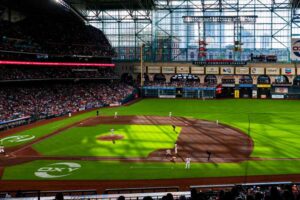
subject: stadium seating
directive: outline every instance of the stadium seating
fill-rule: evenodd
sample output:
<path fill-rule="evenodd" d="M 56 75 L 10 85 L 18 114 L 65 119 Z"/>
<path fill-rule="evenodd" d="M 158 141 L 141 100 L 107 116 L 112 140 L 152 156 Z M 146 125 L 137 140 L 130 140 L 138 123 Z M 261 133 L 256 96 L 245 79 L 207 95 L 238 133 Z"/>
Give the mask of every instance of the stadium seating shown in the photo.
<path fill-rule="evenodd" d="M 295 184 L 290 182 L 276 182 L 272 183 L 259 183 L 255 184 L 253 183 L 236 185 L 232 184 L 222 185 L 212 185 L 194 186 L 190 186 L 190 191 L 168 191 L 168 189 L 163 187 L 159 189 L 167 191 L 163 192 L 156 192 L 148 190 L 149 188 L 135 188 L 145 192 L 128 193 L 108 194 L 101 195 L 95 194 L 95 190 L 90 190 L 52 191 L 14 191 L 0 192 L 0 198 L 6 196 L 14 197 L 18 196 L 25 200 L 42 199 L 58 199 L 58 197 L 65 199 L 92 199 L 96 200 L 109 199 L 142 199 L 149 200 L 153 199 L 174 200 L 174 199 L 183 200 L 187 199 L 194 200 L 296 200 L 300 199 L 299 184 Z M 120 191 L 124 191 L 127 189 L 120 189 Z"/>
<path fill-rule="evenodd" d="M 23 117 L 28 116 L 36 120 L 39 119 L 49 118 L 59 116 L 66 114 L 93 108 L 101 107 L 112 104 L 119 104 L 129 95 L 133 93 L 134 89 L 133 87 L 122 83 L 110 83 L 112 82 L 104 83 L 95 82 L 79 83 L 70 82 L 64 83 L 50 83 L 46 83 L 22 85 L 10 85 L 2 86 L 0 93 L 0 121 L 6 121 Z"/>
<path fill-rule="evenodd" d="M 4 21 L 0 21 L 0 51 L 5 51 L 6 54 L 1 55 L 1 59 L 24 58 L 31 54 L 45 54 L 48 56 L 84 56 L 107 57 L 111 57 L 115 54 L 110 44 L 102 31 L 89 25 L 86 25 L 79 21 L 65 21 L 60 19 L 58 20 L 54 18 L 50 19 L 46 17 L 38 17 L 40 18 L 29 17 L 24 20 L 14 23 Z M 6 55 L 9 50 L 10 54 Z"/>
<path fill-rule="evenodd" d="M 56 79 L 54 80 L 61 79 L 80 79 L 78 78 L 86 79 L 97 78 L 106 79 L 119 78 L 114 72 L 112 68 L 93 68 L 95 69 L 87 68 L 81 68 L 59 67 L 14 67 L 10 66 L 6 67 L 4 66 L 0 67 L 0 81 L 14 81 L 12 80 L 19 81 L 27 80 Z"/>

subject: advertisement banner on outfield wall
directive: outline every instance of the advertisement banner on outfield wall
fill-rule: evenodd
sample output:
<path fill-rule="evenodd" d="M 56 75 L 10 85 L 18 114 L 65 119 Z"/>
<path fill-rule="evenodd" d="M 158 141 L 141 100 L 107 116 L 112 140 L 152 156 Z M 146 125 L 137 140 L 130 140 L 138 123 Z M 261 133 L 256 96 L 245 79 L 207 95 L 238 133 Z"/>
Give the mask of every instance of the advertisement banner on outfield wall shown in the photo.
<path fill-rule="evenodd" d="M 276 87 L 275 89 L 275 93 L 286 94 L 288 93 L 288 88 L 284 87 Z"/>
<path fill-rule="evenodd" d="M 264 75 L 265 73 L 265 68 L 257 67 L 252 67 L 251 70 L 251 74 L 254 75 Z"/>
<path fill-rule="evenodd" d="M 218 75 L 219 73 L 219 67 L 206 67 L 205 69 L 205 73 L 208 74 Z"/>
<path fill-rule="evenodd" d="M 161 67 L 157 66 L 148 66 L 147 69 L 148 69 L 148 73 L 151 74 L 157 74 L 161 73 Z"/>
<path fill-rule="evenodd" d="M 185 74 L 189 74 L 190 72 L 190 71 L 189 67 L 177 67 L 176 69 L 177 73 Z"/>
<path fill-rule="evenodd" d="M 257 96 L 257 90 L 253 90 L 252 93 L 252 98 L 255 98 L 256 100 Z"/>
<path fill-rule="evenodd" d="M 292 38 L 291 41 L 291 48 L 290 59 L 293 61 L 300 61 L 300 38 Z"/>
<path fill-rule="evenodd" d="M 221 69 L 220 73 L 222 74 L 226 74 L 230 75 L 234 74 L 234 67 L 221 67 Z"/>
<path fill-rule="evenodd" d="M 162 73 L 165 74 L 175 74 L 175 67 L 162 67 Z"/>
<path fill-rule="evenodd" d="M 191 74 L 204 74 L 205 72 L 204 67 L 191 67 Z"/>
<path fill-rule="evenodd" d="M 266 68 L 266 75 L 280 75 L 280 68 Z"/>
<path fill-rule="evenodd" d="M 248 75 L 249 73 L 249 68 L 247 67 L 236 67 L 236 71 L 235 74 L 240 75 Z"/>
<path fill-rule="evenodd" d="M 281 74 L 284 75 L 295 75 L 295 68 L 281 68 Z"/>

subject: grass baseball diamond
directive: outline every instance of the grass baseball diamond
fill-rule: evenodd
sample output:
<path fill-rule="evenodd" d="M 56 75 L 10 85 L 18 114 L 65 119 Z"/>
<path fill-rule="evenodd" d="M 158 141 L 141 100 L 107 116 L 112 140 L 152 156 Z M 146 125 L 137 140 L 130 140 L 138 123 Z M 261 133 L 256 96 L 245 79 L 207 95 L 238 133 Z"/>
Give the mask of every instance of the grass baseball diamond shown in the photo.
<path fill-rule="evenodd" d="M 299 131 L 300 123 L 300 104 L 296 101 L 246 100 L 212 100 L 208 101 L 144 99 L 132 105 L 121 107 L 101 109 L 100 116 L 96 117 L 96 111 L 92 111 L 56 121 L 1 137 L 1 141 L 6 150 L 7 156 L 1 156 L 1 181 L 14 180 L 134 180 L 198 178 L 270 175 L 291 175 L 300 173 L 300 151 L 299 147 L 300 137 Z M 185 161 L 186 157 L 191 157 L 191 166 L 190 170 L 185 170 Z M 114 135 L 122 136 L 118 139 L 102 140 L 98 138 Z M 175 142 L 178 146 L 178 154 L 173 153 Z M 165 152 L 170 149 L 172 156 L 168 157 Z M 207 161 L 207 152 L 211 152 L 211 158 Z M 118 112 L 118 118 L 114 118 L 114 112 Z M 172 118 L 168 113 L 172 111 Z M 115 130 L 111 134 L 111 129 Z"/>

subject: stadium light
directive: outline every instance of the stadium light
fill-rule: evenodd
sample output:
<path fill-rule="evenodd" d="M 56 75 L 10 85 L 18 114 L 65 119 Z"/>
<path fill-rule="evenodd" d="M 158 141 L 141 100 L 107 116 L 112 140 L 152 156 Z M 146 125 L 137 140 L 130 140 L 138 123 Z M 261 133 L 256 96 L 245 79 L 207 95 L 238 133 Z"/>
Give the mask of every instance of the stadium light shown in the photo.
<path fill-rule="evenodd" d="M 72 67 L 76 66 L 83 67 L 115 67 L 115 64 L 107 63 L 81 63 L 75 62 L 77 63 L 67 62 L 43 62 L 25 61 L 20 61 L 0 60 L 0 65 L 23 65 L 40 66 L 67 66 Z"/>
<path fill-rule="evenodd" d="M 62 0 L 54 0 L 54 2 L 68 9 L 70 9 L 70 7 L 67 3 Z"/>

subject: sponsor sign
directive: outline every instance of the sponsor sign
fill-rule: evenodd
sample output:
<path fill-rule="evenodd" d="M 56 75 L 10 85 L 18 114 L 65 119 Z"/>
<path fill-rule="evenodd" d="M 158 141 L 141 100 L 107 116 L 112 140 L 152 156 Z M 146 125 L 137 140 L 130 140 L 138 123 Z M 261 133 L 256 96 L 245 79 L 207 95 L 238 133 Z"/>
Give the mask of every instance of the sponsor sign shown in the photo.
<path fill-rule="evenodd" d="M 300 59 L 300 38 L 292 38 L 291 41 L 291 48 L 290 59 L 293 61 L 299 61 Z"/>
<path fill-rule="evenodd" d="M 162 73 L 165 74 L 175 74 L 175 67 L 162 67 Z"/>
<path fill-rule="evenodd" d="M 275 87 L 275 93 L 286 94 L 288 93 L 288 88 L 286 87 Z"/>
<path fill-rule="evenodd" d="M 240 91 L 239 90 L 235 90 L 235 96 L 234 94 L 235 98 L 240 98 Z"/>
<path fill-rule="evenodd" d="M 207 74 L 211 74 L 218 75 L 219 73 L 219 67 L 206 67 L 205 70 L 206 75 Z"/>
<path fill-rule="evenodd" d="M 170 98 L 171 99 L 175 99 L 176 97 L 176 95 L 159 95 L 159 98 L 163 98 L 167 99 Z"/>
<path fill-rule="evenodd" d="M 253 86 L 253 84 L 239 84 L 239 88 L 252 88 Z"/>
<path fill-rule="evenodd" d="M 237 23 L 235 22 L 244 23 L 255 23 L 256 21 L 257 16 L 255 15 L 246 15 L 244 16 L 185 16 L 181 17 L 183 18 L 184 23 L 197 23 L 201 22 L 201 23 L 205 22 L 214 23 Z"/>
<path fill-rule="evenodd" d="M 19 143 L 29 141 L 35 139 L 35 136 L 31 135 L 13 135 L 15 136 L 10 136 L 0 139 L 0 144 L 9 143 Z"/>
<path fill-rule="evenodd" d="M 234 68 L 236 69 L 235 73 L 239 75 L 245 75 L 249 74 L 249 68 L 247 67 L 238 67 Z"/>
<path fill-rule="evenodd" d="M 260 88 L 270 88 L 271 86 L 271 84 L 258 84 L 257 87 Z"/>
<path fill-rule="evenodd" d="M 191 67 L 191 74 L 204 74 L 205 72 L 204 67 Z"/>
<path fill-rule="evenodd" d="M 280 68 L 266 68 L 266 75 L 280 75 Z"/>
<path fill-rule="evenodd" d="M 247 65 L 247 62 L 245 61 L 226 61 L 226 60 L 224 61 L 220 60 L 222 61 L 215 60 L 217 61 L 211 60 L 207 61 L 194 61 L 193 64 L 196 65 L 206 66 L 207 65 L 237 65 L 241 66 L 243 65 Z"/>
<path fill-rule="evenodd" d="M 257 96 L 257 90 L 253 90 L 252 93 L 252 98 L 255 98 L 256 100 Z"/>
<path fill-rule="evenodd" d="M 235 87 L 235 84 L 222 84 L 223 89 L 225 87 Z"/>
<path fill-rule="evenodd" d="M 37 177 L 45 179 L 52 179 L 59 178 L 71 175 L 73 173 L 81 168 L 81 165 L 77 163 L 71 162 L 57 162 L 59 163 L 54 163 L 40 168 L 34 173 Z"/>
<path fill-rule="evenodd" d="M 284 95 L 282 95 L 272 94 L 271 97 L 273 99 L 284 99 Z"/>
<path fill-rule="evenodd" d="M 295 68 L 281 68 L 281 74 L 284 75 L 295 75 Z"/>
<path fill-rule="evenodd" d="M 161 73 L 161 67 L 157 66 L 150 66 L 146 67 L 148 68 L 148 73 L 151 74 L 152 73 L 153 74 L 157 74 Z"/>
<path fill-rule="evenodd" d="M 251 70 L 251 74 L 254 75 L 261 75 L 265 74 L 265 69 L 264 68 L 252 67 Z"/>
<path fill-rule="evenodd" d="M 188 74 L 190 73 L 190 71 L 189 67 L 177 67 L 176 69 L 177 73 Z"/>
<path fill-rule="evenodd" d="M 224 74 L 234 74 L 234 67 L 221 67 L 221 72 L 219 73 Z"/>

